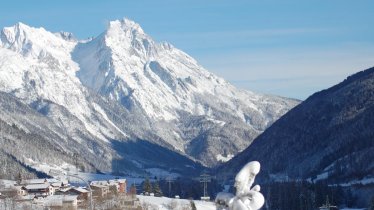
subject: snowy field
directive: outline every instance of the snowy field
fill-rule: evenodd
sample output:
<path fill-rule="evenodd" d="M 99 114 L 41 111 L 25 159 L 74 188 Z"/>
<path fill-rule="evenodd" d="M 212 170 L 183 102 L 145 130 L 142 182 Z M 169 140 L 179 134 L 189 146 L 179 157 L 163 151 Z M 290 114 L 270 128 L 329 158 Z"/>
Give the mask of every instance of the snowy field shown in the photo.
<path fill-rule="evenodd" d="M 190 200 L 182 199 L 173 199 L 164 197 L 160 197 L 144 196 L 138 195 L 137 197 L 139 198 L 141 203 L 143 207 L 147 207 L 148 209 L 157 210 L 187 210 L 191 209 Z M 216 210 L 216 208 L 214 202 L 208 202 L 196 200 L 194 200 L 197 210 Z"/>

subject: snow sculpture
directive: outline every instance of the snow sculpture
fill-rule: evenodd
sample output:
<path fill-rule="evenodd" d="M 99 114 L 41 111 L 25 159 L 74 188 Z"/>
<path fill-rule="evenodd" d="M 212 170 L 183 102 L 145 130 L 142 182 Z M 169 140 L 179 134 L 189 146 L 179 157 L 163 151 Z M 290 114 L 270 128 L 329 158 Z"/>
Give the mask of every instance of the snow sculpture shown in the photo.
<path fill-rule="evenodd" d="M 221 210 L 256 210 L 260 209 L 263 205 L 265 200 L 263 195 L 259 192 L 261 187 L 258 184 L 251 188 L 254 182 L 256 176 L 260 170 L 260 163 L 256 161 L 253 161 L 246 164 L 239 172 L 236 176 L 235 181 L 236 195 L 229 193 L 222 193 L 224 192 L 218 193 L 216 198 L 217 208 Z"/>

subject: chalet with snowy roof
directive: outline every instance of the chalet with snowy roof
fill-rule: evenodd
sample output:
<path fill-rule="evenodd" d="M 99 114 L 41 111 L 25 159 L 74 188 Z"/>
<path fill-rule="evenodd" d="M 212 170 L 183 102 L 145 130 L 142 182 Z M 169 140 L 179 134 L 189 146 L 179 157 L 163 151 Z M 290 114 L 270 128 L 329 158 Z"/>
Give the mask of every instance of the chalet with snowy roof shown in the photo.
<path fill-rule="evenodd" d="M 83 188 L 79 187 L 77 188 L 71 188 L 70 191 L 71 193 L 75 193 L 78 197 L 77 199 L 80 200 L 88 200 L 89 196 L 89 191 Z"/>
<path fill-rule="evenodd" d="M 23 189 L 25 189 L 28 194 L 34 195 L 37 197 L 44 197 L 49 196 L 54 194 L 54 190 L 52 186 L 48 183 L 45 183 L 41 184 L 30 184 L 23 187 Z"/>
<path fill-rule="evenodd" d="M 63 187 L 56 191 L 55 191 L 54 195 L 67 195 L 72 188 L 73 187 L 68 186 L 70 187 Z"/>
<path fill-rule="evenodd" d="M 54 183 L 51 183 L 52 188 L 53 186 L 54 192 L 58 191 L 62 188 L 64 188 L 64 186 L 63 182 L 58 182 Z"/>

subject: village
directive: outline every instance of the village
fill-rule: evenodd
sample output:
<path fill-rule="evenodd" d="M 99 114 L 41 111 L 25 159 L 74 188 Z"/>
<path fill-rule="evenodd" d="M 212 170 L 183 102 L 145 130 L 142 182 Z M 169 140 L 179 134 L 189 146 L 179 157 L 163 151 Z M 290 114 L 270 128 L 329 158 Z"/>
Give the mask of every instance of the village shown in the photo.
<path fill-rule="evenodd" d="M 71 210 L 80 209 L 120 209 L 141 210 L 142 208 L 138 198 L 136 196 L 136 190 L 135 186 L 128 187 L 126 179 L 121 179 L 117 178 L 108 180 L 90 181 L 87 186 L 80 186 L 71 184 L 68 179 L 44 178 L 46 179 L 24 179 L 20 178 L 17 180 L 0 180 L 0 209 L 8 210 L 9 209 L 67 209 Z"/>

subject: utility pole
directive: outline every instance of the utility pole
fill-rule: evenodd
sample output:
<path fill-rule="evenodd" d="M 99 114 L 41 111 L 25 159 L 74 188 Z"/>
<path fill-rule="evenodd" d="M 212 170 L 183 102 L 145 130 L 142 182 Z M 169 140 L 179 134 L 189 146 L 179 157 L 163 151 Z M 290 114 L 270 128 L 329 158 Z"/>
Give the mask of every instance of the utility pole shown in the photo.
<path fill-rule="evenodd" d="M 199 178 L 199 180 L 202 184 L 203 182 L 203 199 L 209 199 L 207 200 L 211 199 L 207 197 L 207 185 L 210 181 L 211 183 L 211 176 L 205 173 L 203 174 L 201 174 Z"/>
<path fill-rule="evenodd" d="M 174 179 L 171 178 L 171 176 L 168 176 L 166 179 L 167 184 L 168 182 L 169 192 L 169 199 L 171 196 L 171 183 L 174 182 Z"/>

